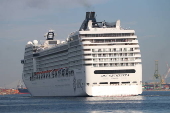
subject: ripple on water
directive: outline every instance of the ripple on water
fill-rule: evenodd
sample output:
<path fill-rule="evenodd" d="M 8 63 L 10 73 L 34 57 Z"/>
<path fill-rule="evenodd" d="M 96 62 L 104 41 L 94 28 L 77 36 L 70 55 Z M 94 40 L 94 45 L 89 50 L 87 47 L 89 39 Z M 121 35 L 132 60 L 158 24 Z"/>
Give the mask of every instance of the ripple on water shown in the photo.
<path fill-rule="evenodd" d="M 80 113 L 78 112 L 87 113 L 99 113 L 106 112 L 111 113 L 109 112 L 120 113 L 133 113 L 131 112 L 138 113 L 154 113 L 152 112 L 161 113 L 169 113 L 170 109 L 169 105 L 170 103 L 170 92 L 164 91 L 166 92 L 156 91 L 158 92 L 152 91 L 147 91 L 142 93 L 142 94 L 138 96 L 118 97 L 32 97 L 29 95 L 10 95 L 0 96 L 0 113 L 19 113 L 17 112 L 26 113 L 48 113 L 61 112 L 66 113 L 75 112 Z"/>

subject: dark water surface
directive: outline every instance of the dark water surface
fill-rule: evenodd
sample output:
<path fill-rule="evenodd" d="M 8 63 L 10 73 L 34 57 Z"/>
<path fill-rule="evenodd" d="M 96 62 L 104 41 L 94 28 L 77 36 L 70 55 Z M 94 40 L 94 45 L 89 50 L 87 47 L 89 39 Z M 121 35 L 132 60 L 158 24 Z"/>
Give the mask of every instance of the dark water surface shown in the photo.
<path fill-rule="evenodd" d="M 117 113 L 170 113 L 170 91 L 144 91 L 142 95 L 138 96 L 120 97 L 32 97 L 29 95 L 10 95 L 0 96 L 0 113 L 76 113 L 100 113 L 104 112 Z"/>

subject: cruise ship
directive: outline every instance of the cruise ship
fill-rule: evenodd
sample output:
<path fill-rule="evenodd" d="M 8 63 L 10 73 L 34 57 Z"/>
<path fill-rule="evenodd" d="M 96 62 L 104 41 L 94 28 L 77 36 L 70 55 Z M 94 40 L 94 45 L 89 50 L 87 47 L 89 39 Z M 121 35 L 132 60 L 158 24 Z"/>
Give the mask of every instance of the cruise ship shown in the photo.
<path fill-rule="evenodd" d="M 142 93 L 142 69 L 140 48 L 137 37 L 134 30 L 126 29 L 122 28 L 120 24 L 120 19 L 115 22 L 108 22 L 104 21 L 100 22 L 97 22 L 95 12 L 86 12 L 85 19 L 82 24 L 78 31 L 73 32 L 69 34 L 67 38 L 62 41 L 54 38 L 55 36 L 54 30 L 49 30 L 45 35 L 46 39 L 38 41 L 36 40 L 30 41 L 26 44 L 25 48 L 24 59 L 20 61 L 23 65 L 23 69 L 22 78 L 27 88 L 32 96 L 123 96 L 138 95 Z"/>

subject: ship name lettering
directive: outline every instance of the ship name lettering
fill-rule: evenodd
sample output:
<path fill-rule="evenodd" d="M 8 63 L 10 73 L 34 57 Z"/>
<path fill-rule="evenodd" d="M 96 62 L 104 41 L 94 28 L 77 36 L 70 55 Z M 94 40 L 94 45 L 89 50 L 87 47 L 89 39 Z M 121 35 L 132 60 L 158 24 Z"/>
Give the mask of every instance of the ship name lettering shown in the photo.
<path fill-rule="evenodd" d="M 101 77 L 107 77 L 107 75 L 101 75 Z"/>
<path fill-rule="evenodd" d="M 112 75 L 107 75 L 110 77 L 118 77 L 129 76 L 129 74 L 110 74 Z M 106 75 L 101 75 L 101 77 L 106 77 L 108 76 Z"/>

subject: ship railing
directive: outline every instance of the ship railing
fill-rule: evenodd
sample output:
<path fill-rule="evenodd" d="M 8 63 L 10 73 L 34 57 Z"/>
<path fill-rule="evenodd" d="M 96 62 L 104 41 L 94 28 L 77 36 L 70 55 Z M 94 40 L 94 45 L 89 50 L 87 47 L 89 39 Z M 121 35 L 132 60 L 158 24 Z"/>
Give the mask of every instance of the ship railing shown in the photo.
<path fill-rule="evenodd" d="M 41 48 L 43 48 L 35 52 L 36 53 L 43 52 L 41 51 L 46 51 L 50 49 L 51 50 L 53 48 L 61 46 L 64 44 L 68 43 L 67 42 L 63 42 L 63 43 L 53 45 L 53 46 L 48 47 L 44 47 L 44 45 L 41 45 Z"/>
<path fill-rule="evenodd" d="M 93 44 L 98 43 L 132 43 L 130 42 L 135 43 L 139 43 L 136 41 L 84 41 L 81 43 L 86 44 L 90 44 L 95 43 Z"/>
<path fill-rule="evenodd" d="M 93 67 L 127 67 L 136 66 L 134 65 L 104 65 L 106 66 L 102 65 L 93 65 Z"/>
<path fill-rule="evenodd" d="M 138 59 L 134 60 L 93 60 L 93 62 L 117 62 L 124 61 L 122 62 L 127 61 L 129 61 L 127 62 L 132 61 L 140 61 L 142 59 Z"/>
<path fill-rule="evenodd" d="M 130 56 L 130 57 L 135 55 L 122 55 L 123 56 L 116 55 L 108 56 L 110 55 L 106 56 L 102 56 L 92 55 L 92 57 L 93 57 L 97 58 L 95 57 L 100 58 L 105 57 L 109 58 L 113 58 L 114 56 L 114 58 L 125 57 L 129 57 Z M 139 54 L 138 57 L 140 56 Z"/>
<path fill-rule="evenodd" d="M 89 34 L 85 36 L 84 34 L 80 34 L 80 37 L 83 38 L 89 37 L 90 38 L 97 37 L 101 38 L 99 37 L 105 37 L 105 38 L 109 37 L 107 38 L 114 37 L 112 38 L 117 37 L 121 37 L 119 38 L 123 37 L 133 37 L 131 38 L 136 37 L 137 37 L 137 35 L 131 34 L 127 35 L 123 35 L 119 34 L 120 35 L 113 35 L 115 34 L 111 35 L 107 35 L 97 34 L 91 34 L 93 35 Z M 116 39 L 111 39 L 114 41 Z M 87 31 L 89 31 L 88 29 Z M 129 38 L 127 38 L 127 39 L 128 39 Z"/>
<path fill-rule="evenodd" d="M 92 50 L 92 52 L 132 52 L 133 51 L 137 52 L 138 50 L 136 51 L 136 50 Z M 139 49 L 140 50 L 140 49 Z"/>

